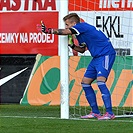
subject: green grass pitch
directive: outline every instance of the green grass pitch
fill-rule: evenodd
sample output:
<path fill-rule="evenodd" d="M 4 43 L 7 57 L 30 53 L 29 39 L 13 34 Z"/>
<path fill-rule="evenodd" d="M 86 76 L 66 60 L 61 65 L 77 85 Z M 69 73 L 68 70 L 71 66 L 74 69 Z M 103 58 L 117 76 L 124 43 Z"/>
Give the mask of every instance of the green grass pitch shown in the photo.
<path fill-rule="evenodd" d="M 60 119 L 60 110 L 59 106 L 33 106 L 15 105 L 0 105 L 0 133 L 133 133 L 133 118 L 117 118 L 113 120 L 103 121 L 99 121 L 95 119 L 88 120 L 76 119 L 71 119 L 67 120 L 63 119 Z"/>

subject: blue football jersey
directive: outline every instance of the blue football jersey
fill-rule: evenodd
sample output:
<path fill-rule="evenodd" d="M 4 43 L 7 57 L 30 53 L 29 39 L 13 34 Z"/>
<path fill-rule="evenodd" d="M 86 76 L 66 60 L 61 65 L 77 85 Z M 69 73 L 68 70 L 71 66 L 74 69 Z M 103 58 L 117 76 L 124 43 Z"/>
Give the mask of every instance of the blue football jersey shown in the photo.
<path fill-rule="evenodd" d="M 97 57 L 107 55 L 115 54 L 115 51 L 111 43 L 109 38 L 107 38 L 105 34 L 100 30 L 98 30 L 93 26 L 85 22 L 81 23 L 78 23 L 71 28 L 73 29 L 77 32 L 76 37 L 79 43 L 79 45 L 82 43 L 86 43 L 86 45 L 91 54 L 92 57 Z"/>

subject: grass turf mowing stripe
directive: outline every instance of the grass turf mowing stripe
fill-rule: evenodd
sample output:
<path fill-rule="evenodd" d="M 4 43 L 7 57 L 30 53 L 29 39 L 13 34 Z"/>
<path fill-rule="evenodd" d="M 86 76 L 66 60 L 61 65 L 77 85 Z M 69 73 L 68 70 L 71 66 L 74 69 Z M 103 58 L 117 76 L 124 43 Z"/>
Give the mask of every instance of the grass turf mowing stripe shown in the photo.
<path fill-rule="evenodd" d="M 64 119 L 60 119 L 60 108 L 56 106 L 51 107 L 49 106 L 29 106 L 11 105 L 0 105 L 0 133 L 17 133 L 21 132 L 26 133 L 72 133 L 108 133 L 127 133 L 132 133 L 133 129 L 133 119 L 129 118 L 116 118 L 115 120 L 101 121 L 96 120 L 98 119 L 85 120 L 78 118 L 71 118 L 68 120 Z"/>
<path fill-rule="evenodd" d="M 99 121 L 95 119 L 88 120 L 78 119 L 69 119 L 69 120 L 57 118 L 49 117 L 23 116 L 3 116 L 1 117 L 0 118 L 1 122 L 0 127 L 0 133 L 17 133 L 21 132 L 28 133 L 34 133 L 32 132 L 39 133 L 80 133 L 121 133 L 132 133 L 133 129 L 133 122 L 131 123 L 122 121 L 107 120 L 109 121 Z"/>

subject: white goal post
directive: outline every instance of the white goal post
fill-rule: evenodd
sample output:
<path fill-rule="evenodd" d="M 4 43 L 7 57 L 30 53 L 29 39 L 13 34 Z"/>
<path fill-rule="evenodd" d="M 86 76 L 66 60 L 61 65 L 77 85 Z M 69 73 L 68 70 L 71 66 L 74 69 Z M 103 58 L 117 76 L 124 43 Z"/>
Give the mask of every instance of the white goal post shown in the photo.
<path fill-rule="evenodd" d="M 69 81 L 68 64 L 68 37 L 66 36 L 59 36 L 59 45 L 60 61 L 60 88 L 61 86 L 60 91 L 60 98 L 61 96 L 60 100 L 61 106 L 60 105 L 61 109 L 61 119 L 69 119 Z M 60 0 L 60 4 L 59 8 L 60 6 L 59 17 L 59 28 L 65 29 L 65 25 L 63 21 L 63 17 L 68 14 L 68 0 Z"/>

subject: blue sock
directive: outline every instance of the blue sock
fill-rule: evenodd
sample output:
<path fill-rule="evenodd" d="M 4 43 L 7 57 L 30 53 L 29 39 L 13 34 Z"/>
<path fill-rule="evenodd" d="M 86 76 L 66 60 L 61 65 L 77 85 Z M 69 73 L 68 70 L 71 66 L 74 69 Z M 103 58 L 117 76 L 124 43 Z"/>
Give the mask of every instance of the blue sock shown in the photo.
<path fill-rule="evenodd" d="M 98 86 L 101 92 L 103 101 L 106 109 L 106 112 L 110 113 L 108 114 L 113 114 L 112 109 L 111 96 L 109 91 L 105 83 L 106 82 L 98 81 L 97 82 Z"/>
<path fill-rule="evenodd" d="M 91 85 L 83 83 L 81 83 L 84 91 L 85 93 L 86 98 L 92 109 L 92 112 L 97 114 L 101 113 L 100 112 L 97 105 L 95 92 L 94 91 L 92 87 L 91 86 Z"/>

